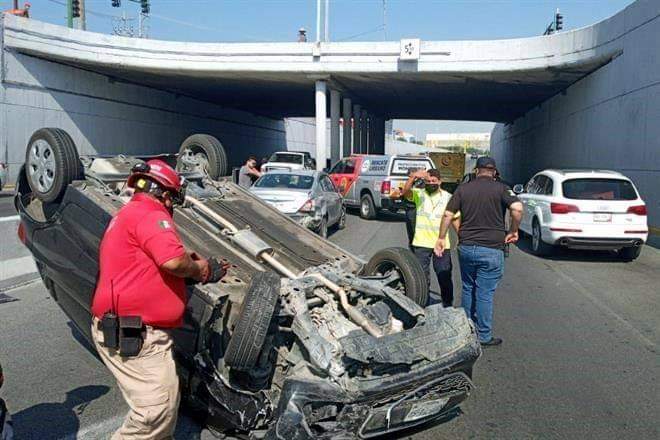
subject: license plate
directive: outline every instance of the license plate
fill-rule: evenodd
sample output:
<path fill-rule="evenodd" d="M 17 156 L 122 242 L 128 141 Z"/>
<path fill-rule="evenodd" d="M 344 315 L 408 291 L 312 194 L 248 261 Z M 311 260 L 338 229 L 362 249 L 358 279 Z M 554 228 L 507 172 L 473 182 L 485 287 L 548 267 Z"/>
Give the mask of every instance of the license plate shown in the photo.
<path fill-rule="evenodd" d="M 611 222 L 612 220 L 612 214 L 610 213 L 595 213 L 594 212 L 593 217 L 594 222 Z"/>

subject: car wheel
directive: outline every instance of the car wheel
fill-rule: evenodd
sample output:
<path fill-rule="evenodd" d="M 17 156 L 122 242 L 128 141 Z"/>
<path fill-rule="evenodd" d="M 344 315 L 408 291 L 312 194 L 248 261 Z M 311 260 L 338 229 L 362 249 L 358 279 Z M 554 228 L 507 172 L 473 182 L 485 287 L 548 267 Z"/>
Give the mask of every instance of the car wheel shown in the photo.
<path fill-rule="evenodd" d="M 225 352 L 224 357 L 225 364 L 239 371 L 248 371 L 256 365 L 268 332 L 280 292 L 280 277 L 273 272 L 258 272 L 253 277 L 240 309 L 239 318 L 235 326 Z"/>
<path fill-rule="evenodd" d="M 372 197 L 370 194 L 366 194 L 361 197 L 360 212 L 360 216 L 364 219 L 370 220 L 376 218 L 376 211 L 374 202 Z"/>
<path fill-rule="evenodd" d="M 541 228 L 539 223 L 536 217 L 533 221 L 532 229 L 531 242 L 532 246 L 531 246 L 533 254 L 540 256 L 544 256 L 548 255 L 552 253 L 553 247 L 542 240 Z"/>
<path fill-rule="evenodd" d="M 388 285 L 400 291 L 421 306 L 426 306 L 428 299 L 428 285 L 426 279 L 426 274 L 413 253 L 409 249 L 396 247 L 381 249 L 371 258 L 365 266 L 363 273 L 368 276 L 380 275 L 384 276 L 397 275 Z"/>
<path fill-rule="evenodd" d="M 337 224 L 337 228 L 340 229 L 340 230 L 345 228 L 346 226 L 346 215 L 347 217 L 346 207 L 344 206 L 342 206 L 340 217 Z"/>
<path fill-rule="evenodd" d="M 82 177 L 81 165 L 76 147 L 70 136 L 63 130 L 56 128 L 43 128 L 36 131 L 29 140 L 26 152 L 25 167 L 28 184 L 37 198 L 43 202 L 53 202 L 59 200 L 63 195 L 68 185 L 75 180 Z"/>
<path fill-rule="evenodd" d="M 200 172 L 206 174 L 209 178 L 214 180 L 220 177 L 228 174 L 228 162 L 226 152 L 224 148 L 218 139 L 212 136 L 204 134 L 195 134 L 185 139 L 180 148 L 177 161 L 176 169 L 180 172 Z"/>
<path fill-rule="evenodd" d="M 627 261 L 629 262 L 634 260 L 638 258 L 641 254 L 642 246 L 638 246 L 630 247 L 623 248 L 619 250 L 619 256 L 623 261 Z"/>
<path fill-rule="evenodd" d="M 319 226 L 317 230 L 318 235 L 324 238 L 328 238 L 328 224 L 327 217 L 323 217 L 320 222 Z"/>

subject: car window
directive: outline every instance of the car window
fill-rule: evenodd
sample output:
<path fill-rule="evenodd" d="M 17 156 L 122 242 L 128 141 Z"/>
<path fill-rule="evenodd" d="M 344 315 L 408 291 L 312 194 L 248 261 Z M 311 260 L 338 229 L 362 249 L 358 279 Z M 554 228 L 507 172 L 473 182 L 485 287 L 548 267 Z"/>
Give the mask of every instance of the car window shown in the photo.
<path fill-rule="evenodd" d="M 545 183 L 543 194 L 548 195 L 552 195 L 554 190 L 554 183 L 552 178 L 550 177 L 546 177 L 546 185 Z"/>
<path fill-rule="evenodd" d="M 320 181 L 322 189 L 327 192 L 336 192 L 336 190 L 334 186 L 327 176 L 323 176 Z"/>
<path fill-rule="evenodd" d="M 536 194 L 537 188 L 537 182 L 538 176 L 535 176 L 528 182 L 525 188 L 525 192 L 531 194 Z"/>
<path fill-rule="evenodd" d="M 345 166 L 343 170 L 343 174 L 354 174 L 355 172 L 355 161 L 354 159 L 350 159 L 346 161 Z"/>
<path fill-rule="evenodd" d="M 419 169 L 428 170 L 432 168 L 431 160 L 421 159 L 395 158 L 393 161 L 391 171 L 391 175 L 396 176 L 408 176 L 410 169 L 418 170 Z"/>
<path fill-rule="evenodd" d="M 303 164 L 303 155 L 290 153 L 275 153 L 270 157 L 269 162 L 280 162 L 284 163 Z"/>
<path fill-rule="evenodd" d="M 535 182 L 535 193 L 539 195 L 543 195 L 545 194 L 544 190 L 548 179 L 545 175 L 538 175 Z"/>
<path fill-rule="evenodd" d="M 331 174 L 344 174 L 344 170 L 346 166 L 346 160 L 342 160 L 342 161 L 337 162 L 329 172 Z"/>
<path fill-rule="evenodd" d="M 273 173 L 272 172 L 263 175 L 255 182 L 254 186 L 260 188 L 289 189 L 311 189 L 314 179 L 312 175 L 285 174 Z"/>
<path fill-rule="evenodd" d="M 631 182 L 626 180 L 619 179 L 597 178 L 583 178 L 579 179 L 570 179 L 563 182 L 562 187 L 564 198 L 586 200 L 637 200 L 637 194 Z"/>

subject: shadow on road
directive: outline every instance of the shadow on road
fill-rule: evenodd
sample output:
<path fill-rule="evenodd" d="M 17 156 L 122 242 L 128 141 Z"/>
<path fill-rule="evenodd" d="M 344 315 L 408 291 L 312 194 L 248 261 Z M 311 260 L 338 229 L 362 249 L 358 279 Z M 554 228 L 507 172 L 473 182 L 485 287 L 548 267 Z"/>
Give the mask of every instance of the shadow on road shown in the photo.
<path fill-rule="evenodd" d="M 90 385 L 80 387 L 67 392 L 64 402 L 52 402 L 38 404 L 12 415 L 14 423 L 15 435 L 17 439 L 59 439 L 76 434 L 80 427 L 79 417 L 85 410 L 88 404 L 109 392 L 109 387 L 102 385 Z"/>
<path fill-rule="evenodd" d="M 615 251 L 580 250 L 576 250 L 559 247 L 555 247 L 553 252 L 550 256 L 538 257 L 544 259 L 556 261 L 569 261 L 592 262 L 601 262 L 605 263 L 622 262 Z M 531 249 L 531 237 L 525 235 L 520 237 L 519 241 L 516 244 L 517 248 L 527 254 L 534 255 Z"/>
<path fill-rule="evenodd" d="M 375 220 L 383 222 L 405 222 L 405 215 L 399 212 L 395 213 L 388 211 L 383 210 L 379 212 Z M 348 208 L 346 213 L 356 216 L 360 216 L 359 208 Z"/>

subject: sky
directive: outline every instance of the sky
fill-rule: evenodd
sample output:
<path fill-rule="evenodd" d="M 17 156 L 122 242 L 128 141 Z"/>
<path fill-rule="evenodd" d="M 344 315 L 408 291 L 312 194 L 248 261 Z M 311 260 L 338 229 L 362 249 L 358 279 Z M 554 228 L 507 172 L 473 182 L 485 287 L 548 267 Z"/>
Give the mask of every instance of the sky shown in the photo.
<path fill-rule="evenodd" d="M 528 37 L 542 34 L 558 7 L 564 18 L 564 30 L 571 30 L 592 24 L 608 17 L 629 5 L 634 0 L 355 0 L 329 0 L 329 37 L 330 41 L 397 41 L 403 38 L 420 38 L 424 40 L 472 40 Z M 151 15 L 148 21 L 148 37 L 154 39 L 211 42 L 241 41 L 245 42 L 296 41 L 298 28 L 307 28 L 310 41 L 316 38 L 316 0 L 151 0 Z M 113 8 L 110 0 L 86 0 L 88 31 L 112 33 L 118 17 L 125 13 L 127 17 L 136 17 L 139 10 L 139 3 L 122 0 L 120 8 Z M 458 121 L 404 121 L 396 120 L 393 126 L 413 133 L 422 140 L 428 132 L 475 132 L 490 131 L 493 124 Z M 31 0 L 31 18 L 62 25 L 66 24 L 66 0 Z M 1 0 L 2 9 L 8 9 L 13 2 Z"/>

